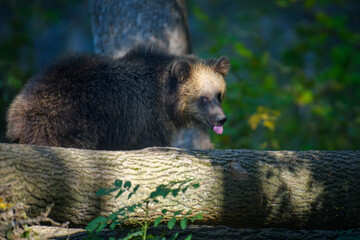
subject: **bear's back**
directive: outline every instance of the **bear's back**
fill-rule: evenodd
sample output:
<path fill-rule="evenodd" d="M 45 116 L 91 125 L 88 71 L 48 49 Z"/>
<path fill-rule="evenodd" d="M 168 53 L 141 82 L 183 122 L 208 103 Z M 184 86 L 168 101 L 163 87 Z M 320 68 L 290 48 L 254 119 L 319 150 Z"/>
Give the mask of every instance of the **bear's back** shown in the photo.
<path fill-rule="evenodd" d="M 148 57 L 132 53 L 118 60 L 92 55 L 77 55 L 64 58 L 31 79 L 13 102 L 8 113 L 8 137 L 13 141 L 21 143 L 43 145 L 97 149 L 134 149 L 154 145 L 163 146 L 169 143 L 169 133 L 163 123 L 166 117 L 163 112 L 163 107 L 160 102 L 160 89 L 158 85 L 159 72 L 162 66 L 152 60 Z"/>

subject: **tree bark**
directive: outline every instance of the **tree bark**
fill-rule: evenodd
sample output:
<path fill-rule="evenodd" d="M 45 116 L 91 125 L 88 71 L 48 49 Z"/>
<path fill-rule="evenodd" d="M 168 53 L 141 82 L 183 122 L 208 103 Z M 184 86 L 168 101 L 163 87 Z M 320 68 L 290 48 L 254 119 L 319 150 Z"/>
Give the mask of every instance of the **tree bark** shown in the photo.
<path fill-rule="evenodd" d="M 11 144 L 0 144 L 0 184 L 12 184 L 13 199 L 29 205 L 31 213 L 35 215 L 52 203 L 55 203 L 50 216 L 58 222 L 71 221 L 74 225 L 83 226 L 99 215 L 106 215 L 126 205 L 137 203 L 143 199 L 159 185 L 194 178 L 201 184 L 199 189 L 191 189 L 175 198 L 169 197 L 155 205 L 151 205 L 150 218 L 154 219 L 165 208 L 173 212 L 179 210 L 191 210 L 195 212 L 207 212 L 200 224 L 213 225 L 222 225 L 239 228 L 250 227 L 256 228 L 275 227 L 318 229 L 346 229 L 360 227 L 360 151 L 263 151 L 241 150 L 184 150 L 172 148 L 151 148 L 135 151 L 97 151 Z M 100 188 L 110 186 L 116 179 L 131 181 L 133 185 L 140 184 L 138 192 L 128 201 L 126 196 L 122 196 L 116 200 L 112 197 L 95 197 L 94 193 Z M 144 212 L 138 212 L 132 217 L 143 218 Z"/>
<path fill-rule="evenodd" d="M 92 27 L 94 38 L 95 52 L 116 57 L 122 56 L 132 47 L 137 44 L 155 44 L 167 49 L 172 53 L 178 55 L 191 53 L 191 45 L 187 19 L 186 4 L 184 0 L 128 0 L 122 1 L 100 0 L 89 0 L 89 4 L 92 18 Z"/>
<path fill-rule="evenodd" d="M 137 44 L 154 44 L 162 47 L 177 55 L 187 54 L 191 53 L 191 46 L 185 0 L 129 0 L 125 1 L 99 0 L 89 0 L 90 11 L 92 18 L 92 27 L 94 39 L 95 52 L 101 54 L 117 57 L 123 56 L 130 48 Z M 191 128 L 182 130 L 174 137 L 173 146 L 190 149 L 206 149 L 213 148 L 208 134 L 206 128 Z"/>

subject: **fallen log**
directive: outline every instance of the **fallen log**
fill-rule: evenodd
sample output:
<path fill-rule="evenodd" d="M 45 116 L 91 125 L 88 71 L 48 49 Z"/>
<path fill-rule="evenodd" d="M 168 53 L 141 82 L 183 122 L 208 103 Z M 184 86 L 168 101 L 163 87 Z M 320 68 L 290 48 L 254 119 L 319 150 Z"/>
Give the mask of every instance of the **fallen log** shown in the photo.
<path fill-rule="evenodd" d="M 185 230 L 177 228 L 167 232 L 166 239 L 170 239 L 175 233 L 179 233 L 179 237 L 176 239 L 184 239 L 191 234 L 193 239 L 199 240 L 218 239 L 225 240 L 252 239 L 277 240 L 281 239 L 288 240 L 288 239 L 295 240 L 334 239 L 340 240 L 341 239 L 357 239 L 360 235 L 360 229 L 356 229 L 345 231 L 323 230 L 288 229 L 278 228 L 253 229 L 251 228 L 239 229 L 223 226 L 191 226 Z M 81 240 L 89 236 L 84 229 L 65 229 L 54 227 L 35 226 L 31 229 L 39 234 L 39 239 L 47 239 L 49 238 L 59 240 Z M 128 232 L 125 228 L 118 230 L 112 231 L 106 230 L 98 235 L 106 240 L 110 237 L 118 238 L 125 237 Z M 155 236 L 161 235 L 163 229 L 149 229 L 149 233 Z"/>
<path fill-rule="evenodd" d="M 59 222 L 69 221 L 75 226 L 83 226 L 96 217 L 102 215 L 107 215 L 121 207 L 141 201 L 160 184 L 196 178 L 200 185 L 199 189 L 192 189 L 176 197 L 170 197 L 150 207 L 150 218 L 156 218 L 165 207 L 171 212 L 179 210 L 191 210 L 195 212 L 207 212 L 198 224 L 209 225 L 221 225 L 238 228 L 252 227 L 257 228 L 347 229 L 360 227 L 360 151 L 264 151 L 242 150 L 187 150 L 172 148 L 151 148 L 135 151 L 98 151 L 12 144 L 0 144 L 0 185 L 12 184 L 13 200 L 25 203 L 30 206 L 29 213 L 35 215 L 53 203 L 55 204 L 49 217 Z M 109 186 L 117 179 L 130 181 L 134 184 L 140 184 L 139 190 L 129 201 L 125 195 L 117 199 L 113 197 L 96 197 L 94 193 L 100 188 Z M 133 216 L 142 219 L 145 213 L 139 211 Z"/>

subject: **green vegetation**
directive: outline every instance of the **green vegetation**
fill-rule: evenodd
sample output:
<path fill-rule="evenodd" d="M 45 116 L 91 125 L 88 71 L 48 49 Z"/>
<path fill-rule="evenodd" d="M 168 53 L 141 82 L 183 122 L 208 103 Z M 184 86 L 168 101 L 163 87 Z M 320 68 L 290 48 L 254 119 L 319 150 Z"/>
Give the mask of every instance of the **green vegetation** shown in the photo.
<path fill-rule="evenodd" d="M 74 4 L 80 2 L 80 0 L 59 0 L 47 1 L 41 0 L 37 1 L 19 0 L 8 1 L 0 0 L 1 9 L 3 10 L 2 17 L 0 24 L 0 32 L 1 36 L 0 41 L 0 142 L 5 141 L 5 120 L 8 107 L 14 97 L 26 82 L 35 72 L 35 39 L 39 37 L 44 31 L 60 21 Z"/>
<path fill-rule="evenodd" d="M 188 180 L 186 181 L 182 181 L 172 182 L 165 185 L 163 184 L 157 187 L 155 191 L 151 192 L 149 196 L 140 202 L 119 209 L 115 212 L 106 217 L 102 216 L 99 217 L 90 222 L 86 228 L 88 235 L 88 239 L 102 239 L 99 235 L 103 229 L 108 228 L 112 230 L 125 224 L 139 227 L 132 228 L 130 232 L 124 238 L 118 238 L 118 240 L 128 240 L 132 239 L 137 240 L 144 240 L 148 239 L 157 240 L 164 240 L 168 239 L 175 240 L 179 236 L 179 232 L 177 232 L 169 238 L 166 239 L 167 229 L 172 230 L 178 221 L 182 230 L 186 229 L 189 221 L 194 222 L 195 220 L 202 219 L 202 213 L 192 214 L 190 210 L 185 213 L 181 210 L 171 213 L 167 209 L 163 209 L 160 216 L 154 219 L 150 219 L 149 214 L 151 210 L 149 206 L 158 203 L 161 199 L 165 199 L 169 196 L 177 197 L 181 193 L 185 193 L 190 188 L 198 188 L 199 184 L 193 182 L 193 180 Z M 127 199 L 130 199 L 136 192 L 139 189 L 140 185 L 132 186 L 131 182 L 127 181 L 116 180 L 111 187 L 99 190 L 96 194 L 96 196 L 105 196 L 116 192 L 115 200 L 125 193 L 129 193 Z M 151 235 L 148 231 L 151 226 L 156 227 L 161 227 L 161 223 L 164 223 L 162 233 L 158 236 Z M 133 213 L 141 213 L 141 212 L 145 214 L 145 221 L 140 221 L 130 215 Z M 184 239 L 191 240 L 191 234 Z M 109 240 L 116 240 L 113 237 Z"/>
<path fill-rule="evenodd" d="M 193 3 L 191 11 L 202 24 L 202 28 L 216 41 L 202 54 L 206 56 L 228 54 L 231 58 L 232 67 L 228 80 L 227 94 L 223 107 L 228 116 L 228 121 L 225 126 L 223 136 L 212 136 L 218 148 L 284 149 L 306 150 L 311 149 L 324 149 L 331 150 L 356 149 L 360 144 L 360 108 L 357 101 L 360 97 L 360 35 L 358 26 L 354 26 L 346 13 L 341 11 L 334 11 L 334 6 L 340 8 L 346 5 L 345 1 L 313 1 L 279 0 L 276 7 L 281 8 L 296 8 L 306 14 L 306 19 L 296 23 L 292 41 L 277 47 L 277 51 L 271 51 L 282 36 L 281 33 L 273 34 L 271 39 L 264 39 L 256 29 L 252 30 L 250 37 L 239 37 L 232 31 L 223 30 L 230 24 L 244 26 L 246 21 L 258 21 L 260 16 L 253 16 L 243 17 L 235 23 L 225 18 L 216 18 L 216 16 L 208 16 L 206 12 Z"/>

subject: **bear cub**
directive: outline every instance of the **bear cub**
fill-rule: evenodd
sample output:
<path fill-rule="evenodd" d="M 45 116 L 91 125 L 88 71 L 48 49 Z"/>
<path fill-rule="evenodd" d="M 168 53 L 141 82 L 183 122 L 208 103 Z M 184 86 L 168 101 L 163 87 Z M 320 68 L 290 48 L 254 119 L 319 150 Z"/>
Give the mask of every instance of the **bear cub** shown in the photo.
<path fill-rule="evenodd" d="M 138 149 L 153 146 L 169 146 L 173 135 L 179 128 L 192 125 L 205 125 L 220 135 L 223 131 L 223 125 L 226 120 L 221 104 L 224 97 L 226 84 L 224 78 L 228 73 L 230 66 L 228 58 L 224 57 L 217 59 L 204 60 L 192 55 L 176 56 L 158 48 L 139 46 L 129 51 L 125 56 L 117 59 L 89 54 L 76 55 L 63 58 L 39 74 L 31 78 L 11 104 L 7 117 L 7 136 L 10 141 L 24 144 L 28 144 L 89 149 L 115 150 Z"/>

